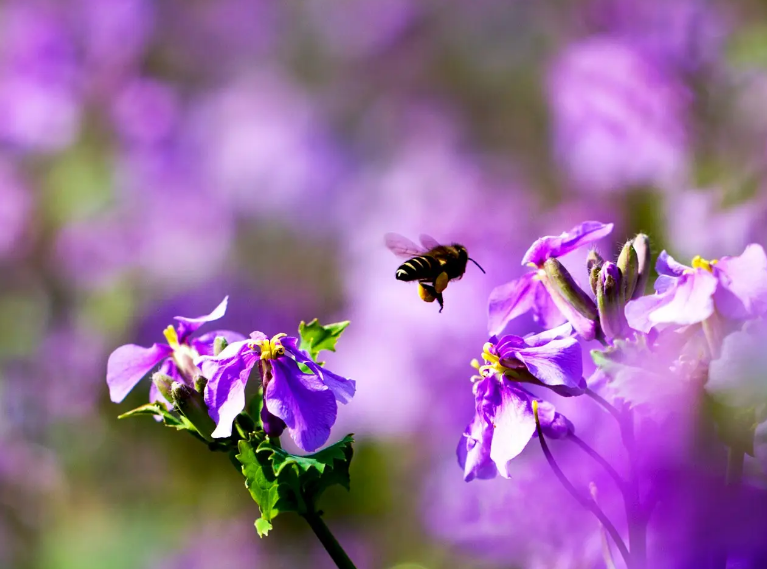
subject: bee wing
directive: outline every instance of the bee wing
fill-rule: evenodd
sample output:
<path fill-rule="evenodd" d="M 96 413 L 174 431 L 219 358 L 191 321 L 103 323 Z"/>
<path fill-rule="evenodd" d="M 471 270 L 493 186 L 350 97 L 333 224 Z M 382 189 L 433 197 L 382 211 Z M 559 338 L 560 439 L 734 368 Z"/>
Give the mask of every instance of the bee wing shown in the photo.
<path fill-rule="evenodd" d="M 418 256 L 427 251 L 407 238 L 397 233 L 387 233 L 385 236 L 385 243 L 388 249 L 396 255 L 404 258 L 408 258 Z"/>
<path fill-rule="evenodd" d="M 420 241 L 424 248 L 428 250 L 440 247 L 440 243 L 435 239 L 429 235 L 425 234 L 421 234 L 419 237 Z"/>

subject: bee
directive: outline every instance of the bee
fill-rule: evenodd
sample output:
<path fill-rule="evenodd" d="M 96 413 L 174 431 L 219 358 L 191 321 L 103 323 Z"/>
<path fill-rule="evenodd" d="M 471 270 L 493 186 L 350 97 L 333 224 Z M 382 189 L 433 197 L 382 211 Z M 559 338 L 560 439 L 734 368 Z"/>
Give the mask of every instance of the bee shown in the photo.
<path fill-rule="evenodd" d="M 484 269 L 473 259 L 468 256 L 467 249 L 462 245 L 455 243 L 451 245 L 442 245 L 429 235 L 420 235 L 421 247 L 403 236 L 395 233 L 386 233 L 385 238 L 386 245 L 395 255 L 409 259 L 398 267 L 395 279 L 407 282 L 418 281 L 420 298 L 426 302 L 438 301 L 441 313 L 444 307 L 442 292 L 447 288 L 449 281 L 461 279 L 466 270 L 467 262 L 471 261 L 484 273 Z"/>

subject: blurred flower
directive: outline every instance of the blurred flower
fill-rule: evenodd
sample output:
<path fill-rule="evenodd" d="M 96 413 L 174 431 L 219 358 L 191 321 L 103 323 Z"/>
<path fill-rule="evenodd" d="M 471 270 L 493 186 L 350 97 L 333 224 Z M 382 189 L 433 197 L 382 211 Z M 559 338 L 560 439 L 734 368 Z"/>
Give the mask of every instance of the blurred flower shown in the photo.
<path fill-rule="evenodd" d="M 608 235 L 613 230 L 613 224 L 604 224 L 594 221 L 587 221 L 558 236 L 546 236 L 536 240 L 523 257 L 522 264 L 537 269 L 520 278 L 495 288 L 490 295 L 488 313 L 490 334 L 499 334 L 509 322 L 529 311 L 533 312 L 534 318 L 547 328 L 561 324 L 565 317 L 576 326 L 580 323 L 581 319 L 574 309 L 570 309 L 569 302 L 553 284 L 544 267 L 547 261 L 568 253 Z"/>
<path fill-rule="evenodd" d="M 767 256 L 760 245 L 750 244 L 739 257 L 724 257 L 719 260 L 707 261 L 699 257 L 694 258 L 691 267 L 680 264 L 663 250 L 655 266 L 659 276 L 655 284 L 656 294 L 642 297 L 630 302 L 626 308 L 626 315 L 629 325 L 634 329 L 646 332 L 658 324 L 673 324 L 684 326 L 703 322 L 713 315 L 715 310 L 727 318 L 736 319 L 754 318 L 767 312 Z"/>
<path fill-rule="evenodd" d="M 333 57 L 347 59 L 375 55 L 387 48 L 404 34 L 417 17 L 419 10 L 417 3 L 410 0 L 369 0 L 363 3 L 352 0 L 335 0 L 322 5 L 313 3 L 307 5 L 311 23 L 319 33 L 322 40 L 328 47 Z"/>
<path fill-rule="evenodd" d="M 170 134 L 178 118 L 176 95 L 170 85 L 151 79 L 136 79 L 126 86 L 116 97 L 113 108 L 113 118 L 117 131 L 129 141 L 133 141 L 143 144 L 151 144 L 165 140 Z"/>
<path fill-rule="evenodd" d="M 75 48 L 59 14 L 55 8 L 40 3 L 24 2 L 12 2 L 2 5 L 2 39 L 0 43 L 0 140 L 26 150 L 55 151 L 67 146 L 77 135 L 80 118 L 80 103 L 77 83 L 79 70 L 75 56 Z"/>
<path fill-rule="evenodd" d="M 572 184 L 578 189 L 589 192 L 608 192 L 628 189 L 633 186 L 652 185 L 665 189 L 675 189 L 684 185 L 687 173 L 687 139 L 685 124 L 689 95 L 675 80 L 629 44 L 611 37 L 595 37 L 572 45 L 556 59 L 549 72 L 548 97 L 552 115 L 555 152 Z"/>
<path fill-rule="evenodd" d="M 229 437 L 234 419 L 245 407 L 245 388 L 253 368 L 258 364 L 264 392 L 264 408 L 268 414 L 263 413 L 264 428 L 272 436 L 279 436 L 285 427 L 298 446 L 307 451 L 314 451 L 327 441 L 337 413 L 337 401 L 348 403 L 354 395 L 356 383 L 316 364 L 298 348 L 298 339 L 281 334 L 269 339 L 261 332 L 252 332 L 250 339 L 230 344 L 217 356 L 203 356 L 198 360 L 204 377 L 209 378 L 204 395 L 210 414 L 217 424 L 213 437 Z M 299 362 L 309 368 L 312 374 L 304 373 L 299 367 Z"/>
<path fill-rule="evenodd" d="M 597 24 L 636 48 L 659 64 L 683 72 L 697 72 L 704 66 L 714 63 L 721 55 L 727 38 L 728 24 L 722 12 L 716 4 L 705 0 L 597 0 L 592 8 Z"/>
<path fill-rule="evenodd" d="M 234 332 L 226 331 L 211 332 L 197 338 L 190 338 L 191 334 L 205 323 L 217 320 L 225 315 L 228 298 L 225 298 L 210 314 L 194 318 L 178 316 L 174 318 L 179 322 L 176 328 L 169 326 L 163 332 L 168 344 L 154 344 L 148 348 L 130 344 L 119 347 L 110 355 L 107 365 L 107 382 L 109 387 L 111 400 L 116 403 L 121 402 L 134 386 L 156 366 L 161 363 L 161 372 L 180 382 L 192 387 L 198 372 L 193 361 L 202 355 L 212 354 L 212 345 L 216 336 L 223 336 L 232 341 L 238 341 L 242 336 Z M 150 401 L 163 401 L 154 382 L 150 389 Z"/>
<path fill-rule="evenodd" d="M 277 73 L 264 72 L 256 76 L 241 80 L 213 93 L 203 101 L 193 122 L 193 135 L 198 141 L 204 174 L 215 188 L 217 201 L 228 203 L 237 214 L 261 216 L 280 215 L 305 224 L 315 224 L 325 219 L 316 212 L 328 211 L 333 200 L 332 192 L 342 168 L 341 157 L 322 116 L 299 87 Z"/>

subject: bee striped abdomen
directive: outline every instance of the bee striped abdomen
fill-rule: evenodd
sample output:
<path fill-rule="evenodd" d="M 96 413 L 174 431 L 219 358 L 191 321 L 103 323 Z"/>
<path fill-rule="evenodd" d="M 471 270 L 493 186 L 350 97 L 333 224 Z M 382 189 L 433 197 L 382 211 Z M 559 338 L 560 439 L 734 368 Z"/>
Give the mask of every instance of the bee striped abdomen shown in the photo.
<path fill-rule="evenodd" d="M 397 280 L 406 281 L 410 281 L 426 279 L 433 279 L 442 272 L 442 265 L 436 258 L 426 255 L 414 257 L 405 262 L 397 269 L 396 276 Z"/>

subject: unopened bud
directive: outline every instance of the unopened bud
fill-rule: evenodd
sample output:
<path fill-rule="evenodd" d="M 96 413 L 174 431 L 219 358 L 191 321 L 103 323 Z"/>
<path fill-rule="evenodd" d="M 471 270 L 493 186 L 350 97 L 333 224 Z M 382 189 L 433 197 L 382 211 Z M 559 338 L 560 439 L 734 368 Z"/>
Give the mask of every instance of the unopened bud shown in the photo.
<path fill-rule="evenodd" d="M 261 409 L 260 416 L 264 432 L 271 437 L 279 437 L 285 429 L 286 425 L 283 420 L 269 412 L 265 403 L 264 403 Z"/>
<path fill-rule="evenodd" d="M 622 337 L 626 326 L 624 311 L 625 304 L 623 299 L 622 278 L 620 271 L 615 263 L 607 262 L 602 266 L 597 285 L 597 303 L 602 331 L 608 338 Z"/>
<path fill-rule="evenodd" d="M 215 423 L 210 417 L 206 406 L 202 394 L 182 383 L 178 382 L 173 382 L 172 387 L 172 396 L 175 406 L 178 410 L 195 428 L 200 435 L 206 440 L 210 442 L 214 439 L 210 436 L 216 427 Z"/>
<path fill-rule="evenodd" d="M 651 252 L 649 238 L 646 234 L 639 233 L 634 239 L 632 244 L 637 256 L 638 274 L 632 298 L 638 298 L 644 295 L 645 287 L 652 269 L 651 262 Z"/>
<path fill-rule="evenodd" d="M 544 264 L 545 278 L 542 280 L 556 306 L 572 325 L 575 330 L 586 340 L 594 339 L 596 331 L 596 323 L 598 319 L 598 311 L 594 302 L 576 283 L 565 267 L 556 258 L 548 258 Z"/>
<path fill-rule="evenodd" d="M 152 377 L 152 381 L 160 393 L 169 403 L 173 403 L 172 388 L 173 379 L 167 374 L 160 372 L 155 372 Z"/>
<path fill-rule="evenodd" d="M 594 249 L 591 249 L 587 257 L 587 269 L 589 273 L 589 277 L 591 288 L 593 293 L 596 294 L 596 284 L 600 269 L 604 262 L 604 260 L 598 252 Z"/>
<path fill-rule="evenodd" d="M 638 255 L 633 245 L 633 240 L 624 244 L 617 261 L 617 266 L 620 271 L 622 280 L 621 283 L 622 294 L 624 303 L 632 299 L 638 281 L 639 271 Z"/>
<path fill-rule="evenodd" d="M 228 346 L 228 342 L 226 338 L 222 336 L 216 336 L 213 343 L 213 356 L 217 356 Z"/>
<path fill-rule="evenodd" d="M 201 375 L 198 375 L 195 379 L 194 383 L 195 389 L 198 393 L 204 394 L 205 388 L 208 382 L 208 379 Z"/>

